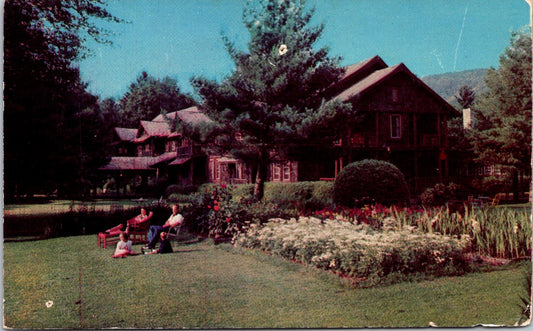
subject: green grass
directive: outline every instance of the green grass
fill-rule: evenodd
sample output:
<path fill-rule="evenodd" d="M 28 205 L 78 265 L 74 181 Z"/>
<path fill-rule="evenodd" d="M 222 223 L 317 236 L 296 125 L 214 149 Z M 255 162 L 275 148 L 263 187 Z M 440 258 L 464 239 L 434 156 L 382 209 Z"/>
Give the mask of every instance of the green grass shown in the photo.
<path fill-rule="evenodd" d="M 520 313 L 520 296 L 525 294 L 524 270 L 528 270 L 525 264 L 517 264 L 497 271 L 469 274 L 462 277 L 450 277 L 416 283 L 403 283 L 386 287 L 362 289 L 351 288 L 348 282 L 328 273 L 289 262 L 255 251 L 235 249 L 228 244 L 214 246 L 210 240 L 190 244 L 174 245 L 176 253 L 163 255 L 135 256 L 117 260 L 110 257 L 114 249 L 97 248 L 95 235 L 87 236 L 58 238 L 41 241 L 4 243 L 4 326 L 12 328 L 156 328 L 253 328 L 398 327 L 426 327 L 431 321 L 440 326 L 471 326 L 479 323 L 505 325 L 512 325 L 518 320 Z M 50 299 L 54 305 L 48 309 L 45 304 Z"/>

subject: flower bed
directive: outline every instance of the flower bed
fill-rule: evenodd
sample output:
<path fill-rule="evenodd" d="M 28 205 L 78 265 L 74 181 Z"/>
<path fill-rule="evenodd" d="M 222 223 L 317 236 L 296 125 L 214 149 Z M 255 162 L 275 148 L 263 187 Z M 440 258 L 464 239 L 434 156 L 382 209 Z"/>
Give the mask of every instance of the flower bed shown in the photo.
<path fill-rule="evenodd" d="M 530 213 L 528 209 L 500 208 L 491 208 L 475 209 L 466 207 L 461 211 L 453 211 L 446 207 L 423 208 L 417 207 L 386 207 L 378 204 L 376 205 L 368 205 L 361 208 L 347 208 L 325 209 L 310 213 L 310 215 L 323 219 L 341 219 L 355 224 L 362 223 L 367 224 L 377 230 L 386 227 L 398 230 L 405 226 L 413 226 L 423 232 L 432 233 L 438 233 L 450 236 L 467 236 L 472 238 L 471 249 L 479 254 L 502 258 L 519 258 L 531 256 L 531 228 Z"/>
<path fill-rule="evenodd" d="M 364 284 L 370 285 L 387 281 L 397 281 L 406 279 L 417 274 L 437 276 L 462 274 L 466 271 L 467 265 L 462 257 L 463 250 L 468 244 L 468 237 L 461 239 L 440 235 L 420 232 L 413 227 L 404 227 L 400 230 L 390 231 L 377 231 L 365 224 L 356 224 L 340 220 L 322 220 L 312 217 L 301 217 L 297 220 L 272 219 L 263 226 L 252 225 L 247 232 L 235 236 L 234 243 L 241 247 L 258 248 L 282 257 L 358 279 L 364 280 Z"/>

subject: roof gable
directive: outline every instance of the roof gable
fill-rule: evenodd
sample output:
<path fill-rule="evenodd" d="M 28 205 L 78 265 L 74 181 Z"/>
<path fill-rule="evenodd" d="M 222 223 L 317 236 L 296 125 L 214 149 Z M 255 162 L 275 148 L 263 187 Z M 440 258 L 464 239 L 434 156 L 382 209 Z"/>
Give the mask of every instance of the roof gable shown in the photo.
<path fill-rule="evenodd" d="M 116 135 L 120 141 L 130 141 L 136 138 L 138 130 L 139 129 L 124 128 L 116 127 L 114 128 Z"/>
<path fill-rule="evenodd" d="M 361 94 L 375 85 L 380 83 L 388 77 L 394 73 L 399 71 L 401 67 L 408 69 L 402 64 L 401 64 L 383 69 L 376 71 L 370 75 L 350 87 L 339 94 L 335 99 L 345 102 L 358 95 Z"/>
<path fill-rule="evenodd" d="M 351 86 L 357 83 L 374 72 L 388 67 L 386 63 L 377 55 L 363 61 L 344 67 L 345 71 L 342 77 L 327 90 L 326 94 L 326 98 L 330 98 L 338 94 L 347 89 Z"/>
<path fill-rule="evenodd" d="M 341 79 L 341 81 L 350 79 L 352 77 L 362 75 L 361 79 L 369 73 L 367 72 L 372 72 L 378 70 L 383 69 L 388 67 L 386 63 L 377 55 L 373 57 L 352 65 L 345 67 L 346 71 Z"/>
<path fill-rule="evenodd" d="M 170 133 L 170 126 L 168 122 L 164 121 L 141 121 L 141 129 L 143 130 L 139 130 L 139 132 L 138 136 L 139 138 L 139 134 L 145 135 L 152 136 L 164 137 L 169 135 Z"/>
<path fill-rule="evenodd" d="M 213 121 L 195 106 L 192 107 L 186 108 L 181 110 L 168 113 L 165 115 L 161 114 L 155 117 L 152 121 L 165 121 L 167 119 L 173 120 L 178 119 L 184 122 L 184 123 L 191 124 L 195 125 L 204 122 L 211 122 Z"/>
<path fill-rule="evenodd" d="M 456 111 L 453 107 L 439 95 L 413 73 L 402 63 L 400 64 L 373 72 L 373 73 L 343 91 L 333 98 L 344 102 L 349 101 L 353 98 L 364 94 L 379 85 L 385 82 L 390 78 L 400 73 L 404 73 L 417 85 L 425 92 L 442 104 L 450 111 Z"/>

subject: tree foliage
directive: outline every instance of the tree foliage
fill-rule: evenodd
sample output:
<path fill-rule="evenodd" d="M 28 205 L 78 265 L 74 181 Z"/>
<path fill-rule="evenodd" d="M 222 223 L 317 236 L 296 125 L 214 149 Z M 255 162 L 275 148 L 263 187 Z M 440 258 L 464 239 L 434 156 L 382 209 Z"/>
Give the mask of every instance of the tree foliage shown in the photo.
<path fill-rule="evenodd" d="M 474 90 L 469 86 L 467 85 L 462 85 L 458 91 L 458 95 L 455 96 L 455 98 L 459 104 L 462 108 L 462 109 L 466 109 L 471 107 L 475 101 L 476 94 Z"/>
<path fill-rule="evenodd" d="M 471 134 L 472 143 L 476 157 L 476 161 L 482 164 L 493 164 L 512 172 L 514 197 L 518 198 L 518 171 L 527 175 L 531 174 L 530 164 L 531 160 L 532 82 L 532 72 L 531 35 L 527 32 L 513 32 L 509 45 L 500 57 L 498 69 L 491 68 L 487 74 L 486 83 L 489 91 L 480 97 L 475 106 L 476 111 L 475 116 L 476 125 Z"/>
<path fill-rule="evenodd" d="M 532 103 L 531 98 L 532 92 L 531 37 L 529 33 L 521 32 L 516 32 L 512 34 L 510 45 L 500 57 L 500 67 L 496 69 L 492 68 L 488 71 L 486 81 L 489 91 L 480 97 L 475 106 L 476 127 L 472 134 L 474 148 L 478 161 L 482 163 L 490 163 L 504 166 L 511 169 L 529 172 L 531 156 L 531 115 Z"/>
<path fill-rule="evenodd" d="M 309 26 L 314 10 L 306 10 L 304 1 L 288 0 L 263 0 L 258 2 L 248 2 L 243 13 L 243 21 L 250 34 L 247 51 L 241 51 L 228 38 L 224 37 L 227 50 L 235 64 L 234 72 L 220 83 L 202 78 L 195 77 L 192 81 L 199 95 L 203 96 L 204 106 L 209 114 L 218 124 L 210 127 L 209 133 L 204 135 L 205 140 L 213 142 L 217 148 L 239 154 L 257 166 L 255 198 L 262 198 L 269 163 L 279 155 L 288 156 L 291 147 L 317 143 L 326 144 L 334 139 L 336 133 L 333 125 L 348 117 L 351 110 L 349 106 L 334 102 L 328 103 L 323 100 L 322 94 L 344 71 L 338 65 L 339 59 L 329 57 L 327 48 L 313 49 L 323 30 L 323 25 Z M 321 129 L 330 126 L 328 131 Z"/>
<path fill-rule="evenodd" d="M 85 38 L 94 38 L 101 42 L 109 42 L 104 33 L 94 25 L 92 19 L 120 21 L 106 11 L 101 0 L 63 0 L 59 1 L 43 0 L 10 0 L 5 2 L 4 11 L 4 96 L 5 146 L 5 188 L 7 195 L 32 193 L 41 190 L 54 190 L 74 183 L 81 167 L 79 125 L 71 126 L 74 122 L 79 123 L 75 114 L 96 103 L 96 98 L 85 91 L 86 85 L 81 81 L 79 71 L 75 64 L 76 60 L 89 54 L 83 45 Z"/>
<path fill-rule="evenodd" d="M 134 127 L 138 126 L 140 120 L 151 120 L 159 114 L 179 110 L 194 105 L 195 103 L 191 96 L 182 93 L 179 88 L 176 80 L 168 77 L 161 79 L 157 79 L 144 72 L 130 85 L 129 89 L 121 99 L 121 108 L 120 110 L 121 124 L 126 127 Z"/>
<path fill-rule="evenodd" d="M 408 187 L 403 174 L 396 166 L 391 163 L 380 160 L 365 159 L 365 160 L 354 162 L 347 165 L 338 175 L 335 181 L 334 188 L 334 202 L 340 205 L 349 207 L 358 206 L 371 203 L 382 203 L 386 204 L 403 203 L 407 201 L 409 196 Z"/>

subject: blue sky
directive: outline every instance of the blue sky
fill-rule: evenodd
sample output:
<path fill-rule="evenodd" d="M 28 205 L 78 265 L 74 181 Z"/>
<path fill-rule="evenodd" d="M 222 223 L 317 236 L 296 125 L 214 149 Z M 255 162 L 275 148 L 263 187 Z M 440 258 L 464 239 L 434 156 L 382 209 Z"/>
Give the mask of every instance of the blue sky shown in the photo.
<path fill-rule="evenodd" d="M 529 24 L 529 7 L 525 0 L 308 0 L 307 5 L 316 7 L 313 23 L 325 23 L 325 30 L 317 46 L 329 46 L 331 56 L 342 56 L 342 66 L 354 63 L 379 54 L 389 66 L 402 62 L 419 77 L 435 74 L 481 68 L 498 67 L 499 56 L 509 43 L 511 32 L 523 28 Z M 167 76 L 177 79 L 181 89 L 186 92 L 193 92 L 188 81 L 194 74 L 220 80 L 232 72 L 233 64 L 224 48 L 221 38 L 222 32 L 244 49 L 250 36 L 242 23 L 242 10 L 245 0 L 108 0 L 108 10 L 116 16 L 130 22 L 129 24 L 104 24 L 116 33 L 112 38 L 114 45 L 110 46 L 88 43 L 95 55 L 79 62 L 82 77 L 89 85 L 89 90 L 102 98 L 111 97 L 119 98 L 126 92 L 129 85 L 144 71 L 158 78 Z"/>

